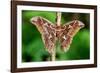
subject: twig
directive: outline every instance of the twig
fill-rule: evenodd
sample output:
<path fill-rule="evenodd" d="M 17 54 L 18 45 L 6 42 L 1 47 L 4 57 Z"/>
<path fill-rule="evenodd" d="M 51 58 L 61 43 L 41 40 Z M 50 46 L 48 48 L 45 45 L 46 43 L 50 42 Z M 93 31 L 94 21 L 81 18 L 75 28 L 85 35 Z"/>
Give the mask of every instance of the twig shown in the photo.
<path fill-rule="evenodd" d="M 61 24 L 61 12 L 57 12 L 57 16 L 56 21 L 57 26 L 60 26 Z M 51 54 L 51 61 L 55 61 L 56 59 L 56 48 L 54 48 L 52 53 Z"/>
<path fill-rule="evenodd" d="M 55 61 L 56 59 L 56 48 L 54 48 L 52 53 L 51 54 L 51 61 Z"/>
<path fill-rule="evenodd" d="M 57 12 L 57 25 L 60 26 L 61 24 L 61 12 Z"/>

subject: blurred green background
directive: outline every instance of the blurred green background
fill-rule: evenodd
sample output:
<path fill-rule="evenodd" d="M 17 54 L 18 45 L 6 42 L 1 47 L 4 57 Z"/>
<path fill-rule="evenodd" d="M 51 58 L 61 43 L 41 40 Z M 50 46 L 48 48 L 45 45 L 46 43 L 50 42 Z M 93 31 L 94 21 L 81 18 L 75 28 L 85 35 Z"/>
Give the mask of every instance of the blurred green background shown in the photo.
<path fill-rule="evenodd" d="M 48 61 L 50 57 L 49 53 L 45 50 L 45 47 L 42 41 L 41 36 L 39 32 L 35 26 L 30 22 L 30 19 L 35 16 L 41 16 L 45 18 L 54 23 L 56 23 L 55 19 L 56 17 L 56 12 L 51 12 L 41 11 L 37 11 L 23 10 L 22 13 L 22 61 L 25 62 L 34 62 L 38 61 L 36 62 L 43 61 Z M 62 24 L 63 24 L 74 19 L 75 17 L 79 20 L 83 22 L 85 25 L 85 27 L 78 32 L 73 39 L 72 43 L 68 52 L 63 52 L 59 49 L 57 49 L 56 54 L 56 59 L 57 61 L 64 60 L 78 60 L 89 59 L 90 57 L 90 34 L 89 27 L 90 21 L 89 23 L 90 19 L 90 15 L 87 13 L 66 13 L 62 12 L 62 16 L 61 20 Z"/>

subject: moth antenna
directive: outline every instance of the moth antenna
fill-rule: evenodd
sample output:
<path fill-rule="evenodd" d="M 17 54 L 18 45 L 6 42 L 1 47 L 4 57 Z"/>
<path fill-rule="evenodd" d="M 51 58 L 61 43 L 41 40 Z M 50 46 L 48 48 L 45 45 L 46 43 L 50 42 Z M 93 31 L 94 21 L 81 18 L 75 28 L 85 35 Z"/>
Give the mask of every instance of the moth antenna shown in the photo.
<path fill-rule="evenodd" d="M 72 17 L 72 20 L 79 20 L 80 16 L 78 13 L 74 13 Z"/>

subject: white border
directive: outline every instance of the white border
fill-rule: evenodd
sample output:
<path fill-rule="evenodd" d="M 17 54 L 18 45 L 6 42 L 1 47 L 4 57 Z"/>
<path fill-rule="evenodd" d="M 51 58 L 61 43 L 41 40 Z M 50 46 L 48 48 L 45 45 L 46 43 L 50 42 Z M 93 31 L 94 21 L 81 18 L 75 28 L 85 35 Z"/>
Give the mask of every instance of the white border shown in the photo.
<path fill-rule="evenodd" d="M 68 65 L 75 65 L 90 64 L 94 64 L 94 10 L 92 9 L 83 9 L 69 8 L 63 8 L 51 7 L 47 7 L 33 6 L 26 6 L 18 5 L 17 8 L 17 41 L 18 39 L 17 44 L 17 68 L 23 68 L 36 67 L 40 67 L 53 66 Z M 47 62 L 36 62 L 22 63 L 22 53 L 21 55 L 22 51 L 22 43 L 20 42 L 22 42 L 21 38 L 22 34 L 21 30 L 22 32 L 22 18 L 21 20 L 22 12 L 21 14 L 22 10 L 34 10 L 39 11 L 37 10 L 46 11 L 54 11 L 67 12 L 82 13 L 90 13 L 90 37 L 91 35 L 90 40 L 90 59 L 88 60 L 79 60 L 65 61 L 61 61 L 49 62 L 51 61 Z"/>

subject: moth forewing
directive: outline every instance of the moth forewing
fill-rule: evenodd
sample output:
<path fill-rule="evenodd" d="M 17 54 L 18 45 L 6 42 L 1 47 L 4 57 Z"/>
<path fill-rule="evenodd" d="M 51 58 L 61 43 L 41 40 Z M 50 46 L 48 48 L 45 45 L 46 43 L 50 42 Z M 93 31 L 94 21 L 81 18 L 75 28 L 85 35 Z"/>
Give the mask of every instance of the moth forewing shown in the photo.
<path fill-rule="evenodd" d="M 32 24 L 36 26 L 38 30 L 42 35 L 43 32 L 43 25 L 40 25 L 39 20 L 40 19 L 42 19 L 38 16 L 31 18 L 31 20 L 30 20 Z"/>
<path fill-rule="evenodd" d="M 41 34 L 43 42 L 45 46 L 45 47 L 49 53 L 53 53 L 52 52 L 55 46 L 55 42 L 56 35 L 54 34 L 56 34 L 54 27 L 54 25 L 52 24 L 53 23 L 48 20 L 42 17 L 38 16 L 35 16 L 37 17 L 33 17 L 31 20 L 31 23 L 35 25 Z M 51 34 L 51 38 L 50 36 Z M 52 40 L 53 38 L 53 42 Z M 54 35 L 55 35 L 55 36 L 54 36 Z"/>
<path fill-rule="evenodd" d="M 71 21 L 65 24 L 66 25 L 68 26 L 68 35 L 72 37 L 74 37 L 80 29 L 84 27 L 85 25 L 85 24 L 78 20 L 74 20 L 72 21 Z"/>
<path fill-rule="evenodd" d="M 32 20 L 30 20 L 32 24 L 34 24 L 37 28 L 42 35 L 44 29 L 43 28 L 44 25 L 53 25 L 53 23 L 46 19 L 40 16 L 36 16 L 34 17 L 30 19 Z"/>
<path fill-rule="evenodd" d="M 80 21 L 76 20 L 78 21 L 74 22 L 74 25 L 71 27 L 73 27 L 72 36 L 73 37 L 77 34 L 79 30 L 85 26 L 85 24 Z"/>
<path fill-rule="evenodd" d="M 62 49 L 64 52 L 67 52 L 69 49 L 72 42 L 73 37 L 77 34 L 78 31 L 85 26 L 81 21 L 75 20 L 74 21 L 71 21 L 65 24 L 64 26 L 68 27 L 66 31 L 63 32 L 68 32 L 66 34 L 64 34 L 64 36 L 66 35 L 66 37 L 63 38 L 61 38 L 61 40 L 64 39 L 63 42 L 61 42 Z M 65 39 L 64 38 L 65 38 Z"/>

